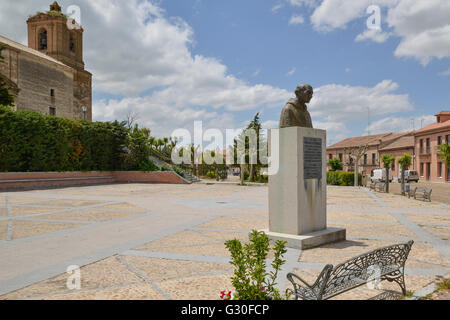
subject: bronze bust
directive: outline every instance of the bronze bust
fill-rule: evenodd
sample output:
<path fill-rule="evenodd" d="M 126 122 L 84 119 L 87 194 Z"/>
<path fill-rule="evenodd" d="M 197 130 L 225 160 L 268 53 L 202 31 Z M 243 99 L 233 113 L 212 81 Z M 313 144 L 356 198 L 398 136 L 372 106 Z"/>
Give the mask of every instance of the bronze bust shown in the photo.
<path fill-rule="evenodd" d="M 288 101 L 282 111 L 280 121 L 279 128 L 296 127 L 300 127 L 313 128 L 312 123 L 311 117 L 307 109 L 306 103 L 308 103 L 311 101 L 313 94 L 313 89 L 310 85 L 302 84 L 297 87 L 295 92 L 296 98 Z"/>

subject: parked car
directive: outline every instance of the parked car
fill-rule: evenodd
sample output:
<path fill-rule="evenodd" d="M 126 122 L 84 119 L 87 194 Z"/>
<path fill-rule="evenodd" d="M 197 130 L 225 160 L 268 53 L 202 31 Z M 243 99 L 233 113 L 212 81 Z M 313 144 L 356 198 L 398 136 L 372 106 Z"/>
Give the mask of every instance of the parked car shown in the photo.
<path fill-rule="evenodd" d="M 405 182 L 410 183 L 408 182 L 414 181 L 417 183 L 419 180 L 419 176 L 417 171 L 413 170 L 406 170 L 405 173 Z M 401 173 L 398 178 L 398 181 L 400 184 L 401 180 Z"/>
<path fill-rule="evenodd" d="M 371 182 L 385 182 L 386 180 L 386 169 L 380 168 L 379 168 L 371 171 L 371 176 L 370 178 Z M 392 182 L 393 180 L 392 174 L 392 170 L 389 169 L 389 182 Z"/>

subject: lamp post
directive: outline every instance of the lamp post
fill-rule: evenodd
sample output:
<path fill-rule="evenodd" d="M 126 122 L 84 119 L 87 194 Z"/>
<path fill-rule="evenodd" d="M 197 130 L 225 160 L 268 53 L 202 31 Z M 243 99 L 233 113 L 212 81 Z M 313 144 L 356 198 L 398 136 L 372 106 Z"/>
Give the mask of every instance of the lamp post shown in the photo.
<path fill-rule="evenodd" d="M 82 106 L 81 108 L 83 113 L 83 120 L 86 120 L 86 113 L 88 109 L 86 106 Z"/>

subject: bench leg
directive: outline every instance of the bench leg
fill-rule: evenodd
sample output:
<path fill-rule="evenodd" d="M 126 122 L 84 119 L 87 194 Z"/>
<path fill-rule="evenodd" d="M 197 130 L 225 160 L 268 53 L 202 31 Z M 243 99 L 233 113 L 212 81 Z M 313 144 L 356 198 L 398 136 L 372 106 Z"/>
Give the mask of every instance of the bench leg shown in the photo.
<path fill-rule="evenodd" d="M 400 273 L 400 271 L 398 271 L 394 273 L 393 274 L 384 276 L 382 279 L 383 280 L 387 280 L 390 282 L 396 282 L 400 287 L 402 291 L 402 294 L 406 296 L 407 292 L 404 277 L 404 272 Z"/>

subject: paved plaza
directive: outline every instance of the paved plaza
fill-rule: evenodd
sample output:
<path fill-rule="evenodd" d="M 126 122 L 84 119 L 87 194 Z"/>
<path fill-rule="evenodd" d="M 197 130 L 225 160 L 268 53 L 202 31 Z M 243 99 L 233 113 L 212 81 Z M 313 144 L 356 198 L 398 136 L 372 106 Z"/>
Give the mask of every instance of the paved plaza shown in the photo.
<path fill-rule="evenodd" d="M 227 184 L 159 185 L 125 184 L 5 193 L 0 194 L 0 299 L 219 299 L 219 291 L 233 289 L 230 280 L 233 272 L 224 242 L 235 238 L 247 241 L 249 230 L 268 228 L 267 186 L 242 186 Z M 285 273 L 293 270 L 312 283 L 326 263 L 337 264 L 355 256 L 379 247 L 411 240 L 415 241 L 406 266 L 406 283 L 408 291 L 416 291 L 432 283 L 437 275 L 447 275 L 450 271 L 450 206 L 435 202 L 427 203 L 391 194 L 375 193 L 362 188 L 328 187 L 328 226 L 347 228 L 347 241 L 303 251 L 290 249 L 286 256 L 288 262 L 279 281 L 282 288 L 286 287 Z M 382 291 L 364 286 L 336 297 L 336 299 L 369 299 Z M 67 266 L 76 265 L 81 266 L 81 290 L 70 291 L 67 287 Z M 400 290 L 396 284 L 381 282 L 382 289 Z"/>

